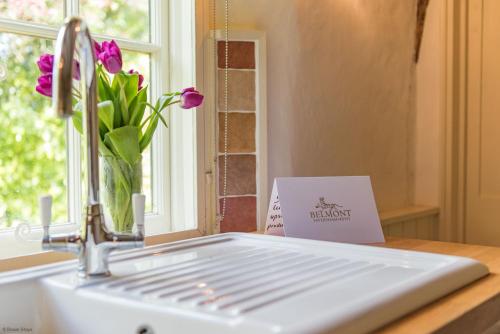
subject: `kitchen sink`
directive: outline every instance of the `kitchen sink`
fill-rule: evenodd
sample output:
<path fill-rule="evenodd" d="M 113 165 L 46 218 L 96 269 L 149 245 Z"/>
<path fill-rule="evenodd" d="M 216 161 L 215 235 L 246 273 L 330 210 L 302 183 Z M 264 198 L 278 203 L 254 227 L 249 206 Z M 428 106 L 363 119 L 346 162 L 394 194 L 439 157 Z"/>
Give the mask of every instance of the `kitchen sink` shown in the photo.
<path fill-rule="evenodd" d="M 228 233 L 148 247 L 143 249 L 119 252 L 110 257 L 110 268 L 113 276 L 102 278 L 82 279 L 77 276 L 76 260 L 0 274 L 0 328 L 36 333 L 276 333 L 357 333 L 371 331 L 488 274 L 487 267 L 473 259 L 375 247 L 251 234 Z"/>

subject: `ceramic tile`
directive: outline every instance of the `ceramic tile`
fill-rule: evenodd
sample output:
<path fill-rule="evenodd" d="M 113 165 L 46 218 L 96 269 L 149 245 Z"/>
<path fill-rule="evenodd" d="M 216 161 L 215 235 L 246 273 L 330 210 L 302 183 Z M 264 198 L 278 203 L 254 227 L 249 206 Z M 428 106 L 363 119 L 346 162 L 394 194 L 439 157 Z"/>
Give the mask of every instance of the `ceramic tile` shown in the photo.
<path fill-rule="evenodd" d="M 256 197 L 252 196 L 245 196 L 243 197 L 231 197 L 226 199 L 226 211 L 225 218 L 221 223 L 220 228 L 221 232 L 252 232 L 257 230 L 256 209 Z M 222 207 L 222 199 L 220 199 L 220 204 Z"/>
<path fill-rule="evenodd" d="M 256 151 L 256 117 L 255 113 L 229 113 L 228 114 L 228 153 L 252 153 Z M 225 129 L 224 127 L 225 117 L 224 113 L 219 113 L 219 152 L 224 152 L 224 133 Z"/>
<path fill-rule="evenodd" d="M 256 92 L 255 83 L 255 71 L 228 70 L 228 109 L 235 111 L 254 111 L 256 107 L 255 96 Z M 224 111 L 224 83 L 225 79 L 224 70 L 218 70 L 218 106 L 220 111 Z"/>
<path fill-rule="evenodd" d="M 255 69 L 255 42 L 234 41 L 230 41 L 228 47 L 229 45 L 228 62 L 228 67 L 236 69 Z M 225 68 L 225 41 L 218 41 L 218 68 Z"/>
<path fill-rule="evenodd" d="M 227 195 L 241 195 L 256 194 L 256 155 L 229 155 L 227 161 Z M 220 155 L 219 160 L 219 194 L 223 195 L 224 157 Z"/>

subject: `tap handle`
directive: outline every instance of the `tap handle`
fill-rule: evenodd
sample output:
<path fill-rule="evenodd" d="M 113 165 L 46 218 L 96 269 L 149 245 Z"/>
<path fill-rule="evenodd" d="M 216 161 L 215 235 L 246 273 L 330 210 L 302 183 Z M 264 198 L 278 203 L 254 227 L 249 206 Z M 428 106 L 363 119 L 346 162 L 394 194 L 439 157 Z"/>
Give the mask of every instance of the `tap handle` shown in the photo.
<path fill-rule="evenodd" d="M 39 197 L 39 202 L 40 218 L 42 226 L 43 226 L 44 236 L 48 236 L 49 234 L 49 226 L 51 222 L 52 216 L 52 196 L 48 195 L 47 195 Z"/>
<path fill-rule="evenodd" d="M 144 235 L 145 233 L 144 225 L 145 207 L 145 195 L 136 193 L 135 192 L 132 196 L 132 201 L 133 211 L 134 221 L 137 226 L 137 229 L 138 233 Z"/>

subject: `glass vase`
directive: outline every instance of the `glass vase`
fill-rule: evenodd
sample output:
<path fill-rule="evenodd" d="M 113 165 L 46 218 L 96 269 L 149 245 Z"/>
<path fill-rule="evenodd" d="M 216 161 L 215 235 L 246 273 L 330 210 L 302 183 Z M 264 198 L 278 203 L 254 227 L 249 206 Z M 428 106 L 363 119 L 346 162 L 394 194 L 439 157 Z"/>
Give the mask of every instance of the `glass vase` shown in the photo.
<path fill-rule="evenodd" d="M 104 203 L 108 210 L 112 220 L 115 232 L 122 233 L 131 233 L 134 226 L 132 206 L 132 194 L 137 193 L 141 193 L 142 189 L 142 157 L 133 165 L 119 158 L 108 156 L 102 158 L 104 190 L 103 188 L 104 199 Z"/>

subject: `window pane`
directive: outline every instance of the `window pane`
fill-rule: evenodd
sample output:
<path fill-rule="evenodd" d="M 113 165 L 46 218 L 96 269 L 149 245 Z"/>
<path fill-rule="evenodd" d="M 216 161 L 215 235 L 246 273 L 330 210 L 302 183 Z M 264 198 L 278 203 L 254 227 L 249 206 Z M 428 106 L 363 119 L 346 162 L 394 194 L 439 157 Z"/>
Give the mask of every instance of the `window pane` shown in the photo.
<path fill-rule="evenodd" d="M 0 16 L 7 18 L 19 20 L 23 20 L 32 22 L 49 24 L 53 25 L 62 23 L 64 16 L 63 6 L 64 0 L 0 0 Z"/>
<path fill-rule="evenodd" d="M 80 10 L 81 14 L 88 22 L 91 32 L 129 39 L 145 41 L 149 41 L 150 37 L 149 18 L 149 0 L 80 0 Z"/>
<path fill-rule="evenodd" d="M 57 222 L 67 222 L 65 122 L 55 116 L 50 106 L 50 99 L 37 93 L 35 87 L 39 73 L 36 62 L 41 53 L 52 52 L 53 42 L 36 38 L 0 33 L 0 66 L 2 67 L 0 81 L 0 146 L 0 229 L 11 227 L 23 222 L 38 224 L 38 197 L 43 194 L 51 194 L 53 198 L 53 220 Z"/>
<path fill-rule="evenodd" d="M 129 51 L 123 51 L 122 49 L 123 65 L 122 69 L 125 71 L 132 69 L 136 70 L 144 76 L 144 81 L 143 85 L 149 85 L 150 71 L 150 58 L 149 54 L 138 53 Z M 150 93 L 151 89 L 148 89 L 148 93 Z"/>

